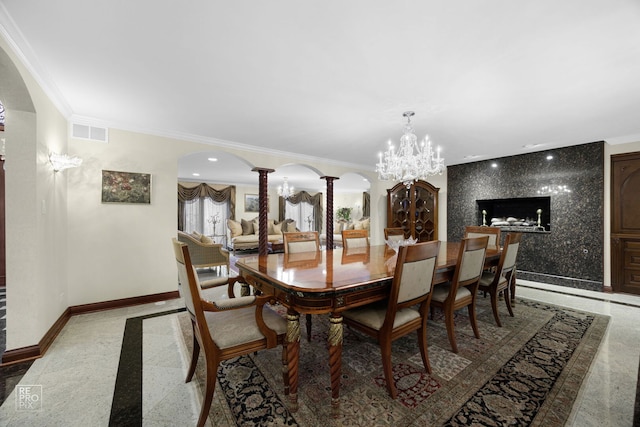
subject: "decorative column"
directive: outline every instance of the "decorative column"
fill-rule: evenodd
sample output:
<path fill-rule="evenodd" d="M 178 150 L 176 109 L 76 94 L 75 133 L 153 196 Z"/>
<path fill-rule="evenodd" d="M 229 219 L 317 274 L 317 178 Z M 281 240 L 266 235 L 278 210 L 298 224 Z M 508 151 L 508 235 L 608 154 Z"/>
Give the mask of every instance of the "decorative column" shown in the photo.
<path fill-rule="evenodd" d="M 268 181 L 267 174 L 274 172 L 274 169 L 262 168 L 256 167 L 251 170 L 259 173 L 259 213 L 258 217 L 259 221 L 259 256 L 266 256 L 268 253 Z"/>
<path fill-rule="evenodd" d="M 331 252 L 334 248 L 333 237 L 333 223 L 334 225 L 333 216 L 333 181 L 340 178 L 337 177 L 323 176 L 322 175 L 321 179 L 325 179 L 327 183 L 326 186 L 326 223 L 325 227 L 326 241 L 326 250 Z"/>

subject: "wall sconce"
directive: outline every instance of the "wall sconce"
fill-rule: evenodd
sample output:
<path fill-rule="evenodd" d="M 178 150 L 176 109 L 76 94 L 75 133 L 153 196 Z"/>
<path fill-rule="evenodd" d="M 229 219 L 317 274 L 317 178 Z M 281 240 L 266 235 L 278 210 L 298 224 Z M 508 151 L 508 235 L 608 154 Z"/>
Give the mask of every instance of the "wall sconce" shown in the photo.
<path fill-rule="evenodd" d="M 82 159 L 75 157 L 71 157 L 65 154 L 50 153 L 49 158 L 55 172 L 58 172 L 69 168 L 78 167 L 82 163 Z"/>

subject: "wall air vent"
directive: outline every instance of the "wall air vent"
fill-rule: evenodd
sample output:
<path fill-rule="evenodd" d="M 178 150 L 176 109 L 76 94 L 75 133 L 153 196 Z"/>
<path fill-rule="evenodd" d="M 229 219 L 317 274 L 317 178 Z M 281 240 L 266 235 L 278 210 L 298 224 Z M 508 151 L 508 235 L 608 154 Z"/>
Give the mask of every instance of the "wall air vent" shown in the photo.
<path fill-rule="evenodd" d="M 74 138 L 84 139 L 89 140 L 107 143 L 108 141 L 108 129 L 106 128 L 76 123 L 72 123 L 71 136 Z"/>

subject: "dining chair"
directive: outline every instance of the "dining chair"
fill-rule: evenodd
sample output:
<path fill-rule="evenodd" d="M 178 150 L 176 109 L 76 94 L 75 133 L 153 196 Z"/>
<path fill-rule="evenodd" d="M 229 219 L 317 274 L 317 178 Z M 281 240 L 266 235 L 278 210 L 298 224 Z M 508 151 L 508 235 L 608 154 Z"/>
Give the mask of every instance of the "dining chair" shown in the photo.
<path fill-rule="evenodd" d="M 385 240 L 405 240 L 405 238 L 404 229 L 399 227 L 387 227 L 389 228 L 384 228 L 384 236 Z"/>
<path fill-rule="evenodd" d="M 174 238 L 173 245 L 180 283 L 182 283 L 185 303 L 191 321 L 193 337 L 193 348 L 191 360 L 185 382 L 190 382 L 193 378 L 201 349 L 203 350 L 206 366 L 205 393 L 197 425 L 203 427 L 208 417 L 215 388 L 217 373 L 220 362 L 266 349 L 282 346 L 283 379 L 285 396 L 289 394 L 289 375 L 287 361 L 286 320 L 264 305 L 272 298 L 265 296 L 248 296 L 210 301 L 204 299 L 195 269 L 192 265 L 187 245 Z"/>
<path fill-rule="evenodd" d="M 455 334 L 454 313 L 461 308 L 467 306 L 470 321 L 475 337 L 479 338 L 475 308 L 477 291 L 482 274 L 489 237 L 483 237 L 462 239 L 457 259 L 454 275 L 451 281 L 435 286 L 431 298 L 431 306 L 443 309 L 448 337 L 454 354 L 458 352 Z"/>
<path fill-rule="evenodd" d="M 392 341 L 417 330 L 420 350 L 424 367 L 429 374 L 432 372 L 428 356 L 426 330 L 428 313 L 432 291 L 433 280 L 440 245 L 440 241 L 432 241 L 399 247 L 398 254 L 389 296 L 386 300 L 361 307 L 344 311 L 342 314 L 345 324 L 372 337 L 377 339 L 380 346 L 384 373 L 389 394 L 394 400 L 398 394 L 393 378 L 391 356 Z"/>
<path fill-rule="evenodd" d="M 515 316 L 514 315 L 511 304 L 510 288 L 512 283 L 515 279 L 515 271 L 517 254 L 523 233 L 510 233 L 506 236 L 500 259 L 495 271 L 484 271 L 480 279 L 479 289 L 490 294 L 493 313 L 496 323 L 500 327 L 502 327 L 497 308 L 498 296 L 502 291 L 507 308 L 511 317 Z"/>
<path fill-rule="evenodd" d="M 283 240 L 285 256 L 292 253 L 311 252 L 315 251 L 320 252 L 319 235 L 318 231 L 308 231 L 306 232 L 287 232 L 283 233 Z M 307 341 L 311 342 L 312 319 L 311 314 L 306 314 L 305 317 L 306 323 Z"/>
<path fill-rule="evenodd" d="M 305 232 L 287 232 L 283 233 L 284 254 L 292 253 L 318 251 L 320 250 L 319 235 L 317 231 L 309 231 Z"/>
<path fill-rule="evenodd" d="M 499 250 L 500 248 L 501 229 L 499 227 L 485 226 L 465 226 L 465 238 L 473 238 L 487 236 L 489 237 L 489 241 L 487 247 L 489 249 Z"/>
<path fill-rule="evenodd" d="M 342 233 L 343 248 L 345 249 L 363 247 L 369 247 L 369 237 L 368 230 L 363 229 L 357 230 L 343 230 Z"/>

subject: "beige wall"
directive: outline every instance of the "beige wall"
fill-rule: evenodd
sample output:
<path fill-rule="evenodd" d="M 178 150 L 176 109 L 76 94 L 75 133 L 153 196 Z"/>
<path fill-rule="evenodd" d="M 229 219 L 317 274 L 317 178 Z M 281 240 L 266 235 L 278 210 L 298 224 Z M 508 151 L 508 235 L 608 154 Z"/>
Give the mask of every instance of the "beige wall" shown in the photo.
<path fill-rule="evenodd" d="M 7 194 L 7 289 L 8 299 L 7 322 L 7 348 L 12 349 L 36 344 L 68 306 L 172 291 L 176 289 L 176 275 L 169 240 L 176 233 L 176 205 L 177 159 L 188 153 L 210 149 L 211 145 L 111 129 L 108 144 L 67 138 L 67 123 L 29 73 L 12 54 L 4 40 L 0 38 L 0 47 L 10 55 L 23 78 L 35 105 L 36 113 L 15 111 L 7 104 Z M 152 203 L 148 205 L 107 205 L 100 202 L 101 174 L 102 169 L 152 173 Z M 373 244 L 382 242 L 382 230 L 386 223 L 386 190 L 391 183 L 378 181 L 373 171 L 360 171 L 371 181 L 371 239 Z M 268 156 L 263 153 L 224 149 L 244 158 L 253 165 L 276 169 L 280 166 L 300 162 L 294 158 Z M 81 167 L 54 174 L 47 160 L 49 151 L 67 152 L 85 159 Z M 446 173 L 428 180 L 439 189 L 439 237 L 446 239 Z M 609 186 L 608 165 L 611 154 L 640 150 L 640 142 L 605 147 L 605 198 L 608 202 Z M 605 283 L 609 282 L 609 206 L 605 205 Z M 352 170 L 331 164 L 311 163 L 313 167 L 329 176 L 339 176 Z M 239 199 L 246 192 L 240 187 L 237 194 Z"/>
<path fill-rule="evenodd" d="M 69 139 L 69 153 L 85 159 L 81 167 L 66 171 L 68 180 L 68 274 L 69 305 L 77 305 L 171 291 L 176 290 L 176 275 L 170 240 L 176 234 L 177 220 L 177 167 L 179 158 L 190 153 L 204 151 L 212 147 L 204 144 L 110 129 L 108 144 L 75 139 Z M 148 173 L 152 175 L 151 205 L 102 204 L 100 199 L 101 185 L 101 173 L 102 169 L 132 172 Z M 260 153 L 226 150 L 244 158 L 252 165 L 276 169 L 281 165 L 295 163 L 295 159 L 269 156 Z M 254 218 L 257 214 L 244 212 L 243 197 L 245 192 L 256 193 L 257 187 L 238 186 L 237 191 L 237 218 Z M 329 176 L 339 176 L 351 170 L 342 167 L 317 163 L 311 165 Z M 272 200 L 272 212 L 277 211 L 277 200 Z M 368 174 L 373 179 L 371 172 L 359 171 Z"/>
<path fill-rule="evenodd" d="M 66 121 L 1 36 L 0 47 L 12 62 L 9 66 L 15 66 L 22 80 L 10 82 L 17 87 L 25 85 L 36 112 L 14 109 L 14 103 L 6 100 L 6 124 L 5 128 L 6 150 L 6 238 L 7 260 L 7 349 L 36 345 L 68 306 L 66 238 L 67 232 L 67 189 L 64 174 L 55 174 L 48 161 L 48 154 L 53 151 L 66 152 L 67 146 Z M 30 102 L 16 102 L 16 105 L 30 105 Z"/>

